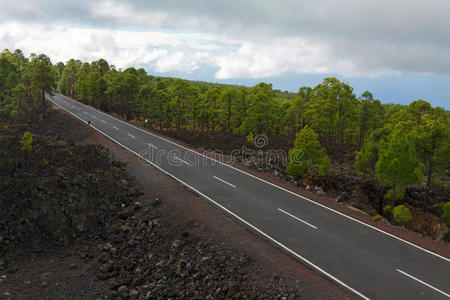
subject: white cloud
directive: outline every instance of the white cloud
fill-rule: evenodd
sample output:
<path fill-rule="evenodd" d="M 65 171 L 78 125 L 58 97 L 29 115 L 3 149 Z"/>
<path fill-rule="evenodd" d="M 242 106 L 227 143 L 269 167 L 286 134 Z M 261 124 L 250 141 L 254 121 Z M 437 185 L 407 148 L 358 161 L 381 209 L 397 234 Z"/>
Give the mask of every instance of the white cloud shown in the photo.
<path fill-rule="evenodd" d="M 90 29 L 70 28 L 63 26 L 48 26 L 35 24 L 25 27 L 18 23 L 8 23 L 0 24 L 0 44 L 11 50 L 19 48 L 28 54 L 34 52 L 47 54 L 54 62 L 61 61 L 65 62 L 71 58 L 80 59 L 86 61 L 98 60 L 100 58 L 104 58 L 119 68 L 136 67 L 148 65 L 153 66 L 155 71 L 163 73 L 173 71 L 191 72 L 198 69 L 198 64 L 210 58 L 210 53 L 206 51 L 196 51 L 208 48 L 215 48 L 211 40 L 211 47 L 207 45 L 208 41 L 203 37 L 199 38 L 194 34 L 178 34 L 158 32 L 131 32 L 106 29 Z M 182 42 L 187 39 L 189 43 Z M 185 51 L 180 51 L 181 47 Z"/>
<path fill-rule="evenodd" d="M 172 13 L 164 11 L 150 10 L 152 11 L 137 9 L 129 3 L 119 3 L 112 1 L 105 1 L 101 2 L 94 2 L 91 7 L 90 12 L 93 18 L 100 18 L 111 19 L 122 24 L 130 24 L 142 26 L 161 27 L 170 27 L 175 25 L 180 28 L 199 28 L 206 25 L 211 28 L 213 22 L 211 19 L 200 16 L 193 16 L 185 15 L 181 18 L 180 18 Z"/>
<path fill-rule="evenodd" d="M 172 54 L 167 55 L 160 59 L 156 61 L 155 66 L 155 71 L 157 72 L 164 73 L 172 71 L 179 71 L 189 73 L 199 68 L 196 61 L 192 60 L 188 57 L 187 58 L 182 51 L 178 51 Z"/>
<path fill-rule="evenodd" d="M 272 77 L 286 72 L 309 73 L 335 73 L 346 76 L 376 76 L 390 74 L 425 74 L 450 75 L 450 40 L 447 35 L 450 24 L 450 2 L 446 0 L 398 0 L 393 2 L 389 0 L 344 0 L 340 1 L 324 0 L 230 0 L 226 1 L 212 0 L 189 1 L 183 0 L 159 1 L 135 0 L 124 1 L 108 0 L 88 1 L 24 0 L 19 3 L 0 0 L 2 8 L 0 12 L 0 43 L 9 48 L 19 47 L 29 52 L 46 52 L 55 60 L 67 60 L 70 56 L 88 60 L 102 57 L 119 67 L 136 66 L 150 64 L 157 72 L 193 72 L 203 64 L 217 68 L 216 79 Z"/>
<path fill-rule="evenodd" d="M 431 0 L 427 2 L 419 0 L 399 0 L 394 2 L 387 0 L 368 1 L 350 0 L 334 1 L 326 0 L 306 1 L 288 0 L 270 1 L 232 0 L 224 2 L 211 0 L 194 2 L 177 0 L 157 3 L 135 0 L 124 4 L 109 0 L 104 2 L 94 3 L 90 9 L 92 16 L 105 22 L 142 28 L 147 26 L 193 31 L 206 36 L 213 34 L 222 39 L 223 44 L 219 46 L 209 43 L 204 44 L 205 50 L 215 52 L 214 65 L 220 68 L 215 78 L 234 78 L 275 76 L 287 71 L 306 73 L 336 73 L 346 76 L 374 76 L 405 73 L 450 75 L 450 43 L 447 30 L 450 26 L 450 3 L 446 0 Z M 184 47 L 188 43 L 183 41 Z"/>
<path fill-rule="evenodd" d="M 319 42 L 300 38 L 276 38 L 263 42 L 243 42 L 241 46 L 236 51 L 214 58 L 213 62 L 219 69 L 215 75 L 217 79 L 244 78 L 256 78 L 277 76 L 285 72 L 310 73 L 316 74 L 331 73 L 335 72 L 349 76 L 357 76 L 361 75 L 370 76 L 377 76 L 387 71 L 379 69 L 366 70 L 362 72 L 355 62 L 335 56 L 330 46 L 323 42 Z"/>

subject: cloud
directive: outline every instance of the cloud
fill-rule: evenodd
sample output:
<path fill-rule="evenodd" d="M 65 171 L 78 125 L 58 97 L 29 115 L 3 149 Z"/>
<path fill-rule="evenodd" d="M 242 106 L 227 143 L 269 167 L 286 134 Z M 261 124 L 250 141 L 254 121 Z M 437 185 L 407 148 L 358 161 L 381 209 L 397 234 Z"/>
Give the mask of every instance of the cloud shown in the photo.
<path fill-rule="evenodd" d="M 180 71 L 193 72 L 203 63 L 216 68 L 215 78 L 256 78 L 278 75 L 284 72 L 311 73 L 335 73 L 345 76 L 377 76 L 391 74 L 433 74 L 450 76 L 450 40 L 447 35 L 450 24 L 450 2 L 446 0 L 380 0 L 376 1 L 344 0 L 340 1 L 324 0 L 258 0 L 205 0 L 187 1 L 183 0 L 161 1 L 147 0 L 113 1 L 86 1 L 27 0 L 13 2 L 0 0 L 0 36 L 2 45 L 12 45 L 34 51 L 45 50 L 58 59 L 70 56 L 89 59 L 103 57 L 120 66 L 149 64 L 158 72 Z M 15 24 L 22 28 L 10 30 L 10 24 Z M 203 57 L 197 53 L 207 53 Z"/>
<path fill-rule="evenodd" d="M 92 7 L 95 16 L 131 26 L 150 26 L 180 30 L 190 30 L 223 36 L 238 45 L 237 49 L 231 49 L 224 55 L 218 54 L 214 61 L 219 70 L 216 74 L 216 78 L 257 77 L 264 77 L 272 71 L 274 76 L 285 71 L 317 73 L 324 70 L 346 76 L 374 76 L 406 73 L 450 75 L 450 40 L 447 35 L 450 24 L 450 2 L 443 0 L 431 0 L 426 2 L 419 0 L 399 0 L 394 2 L 386 0 L 370 1 L 349 0 L 337 1 L 324 0 L 308 1 L 283 0 L 277 1 L 254 1 L 250 0 L 230 1 L 180 1 L 157 2 L 132 1 L 117 10 L 110 9 L 117 3 L 110 1 L 97 4 Z M 119 15 L 114 11 L 120 11 Z"/>
<path fill-rule="evenodd" d="M 20 48 L 26 53 L 34 52 L 47 54 L 53 62 L 64 61 L 74 58 L 89 61 L 105 58 L 112 64 L 119 68 L 136 67 L 147 65 L 157 72 L 164 73 L 174 71 L 191 72 L 198 69 L 198 64 L 210 59 L 211 53 L 202 50 L 217 48 L 212 40 L 210 45 L 204 37 L 198 37 L 194 34 L 180 34 L 157 32 L 131 32 L 107 29 L 97 29 L 75 28 L 60 26 L 36 25 L 24 27 L 19 23 L 0 23 L 0 44 L 12 50 Z M 185 52 L 179 51 L 180 46 Z M 182 41 L 190 41 L 186 43 Z"/>
<path fill-rule="evenodd" d="M 105 19 L 111 22 L 116 22 L 123 25 L 132 25 L 140 27 L 142 26 L 161 27 L 174 27 L 175 23 L 177 28 L 199 28 L 204 26 L 207 24 L 209 28 L 213 24 L 212 20 L 206 18 L 202 18 L 202 16 L 184 16 L 180 18 L 177 15 L 162 11 L 142 9 L 144 10 L 137 9 L 128 3 L 119 3 L 111 1 L 102 1 L 104 2 L 93 3 L 90 10 L 91 16 L 96 19 Z"/>
<path fill-rule="evenodd" d="M 288 71 L 294 71 L 302 73 L 325 73 L 330 72 L 330 56 L 329 49 L 322 44 L 312 43 L 302 39 L 296 38 L 280 38 L 261 43 L 243 42 L 241 46 L 235 51 L 225 55 L 216 57 L 213 63 L 220 68 L 215 75 L 217 79 L 244 78 L 254 78 L 276 76 Z"/>
<path fill-rule="evenodd" d="M 165 73 L 173 71 L 179 71 L 187 73 L 191 73 L 199 68 L 198 63 L 195 59 L 192 60 L 193 57 L 186 57 L 182 51 L 178 51 L 172 54 L 167 55 L 160 59 L 156 61 L 155 66 L 155 71 L 161 73 Z"/>

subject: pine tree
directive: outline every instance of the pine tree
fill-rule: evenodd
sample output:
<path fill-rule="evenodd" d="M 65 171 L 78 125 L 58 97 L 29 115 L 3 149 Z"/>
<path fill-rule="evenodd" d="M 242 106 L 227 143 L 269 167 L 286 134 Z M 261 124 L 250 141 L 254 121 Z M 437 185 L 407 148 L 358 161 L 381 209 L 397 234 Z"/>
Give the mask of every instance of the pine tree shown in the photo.
<path fill-rule="evenodd" d="M 392 134 L 387 149 L 381 152 L 380 157 L 375 167 L 378 178 L 383 185 L 391 188 L 385 196 L 386 199 L 391 199 L 394 204 L 396 200 L 403 199 L 406 185 L 417 184 L 421 182 L 423 178 L 420 164 L 415 157 L 415 153 L 414 146 L 409 138 L 402 133 Z"/>
<path fill-rule="evenodd" d="M 318 135 L 312 129 L 307 126 L 305 126 L 301 131 L 296 134 L 296 138 L 294 142 L 294 148 L 289 151 L 289 160 L 290 160 L 286 169 L 289 174 L 293 176 L 296 180 L 308 177 L 312 175 L 314 171 L 319 175 L 326 175 L 330 173 L 330 161 L 325 153 L 325 149 L 321 147 L 318 139 Z"/>

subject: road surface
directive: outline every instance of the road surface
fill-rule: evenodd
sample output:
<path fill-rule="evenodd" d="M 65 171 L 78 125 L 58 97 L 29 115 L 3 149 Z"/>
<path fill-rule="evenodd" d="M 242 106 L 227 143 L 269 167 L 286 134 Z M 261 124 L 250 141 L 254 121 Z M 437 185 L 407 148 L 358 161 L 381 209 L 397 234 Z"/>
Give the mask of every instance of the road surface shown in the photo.
<path fill-rule="evenodd" d="M 90 121 L 93 128 L 140 157 L 141 162 L 151 164 L 196 192 L 225 211 L 251 230 L 363 299 L 450 299 L 450 260 L 402 240 L 317 203 L 239 170 L 201 155 L 173 142 L 128 124 L 111 116 L 84 105 L 60 94 L 47 97 L 53 102 L 74 116 L 85 122 Z"/>

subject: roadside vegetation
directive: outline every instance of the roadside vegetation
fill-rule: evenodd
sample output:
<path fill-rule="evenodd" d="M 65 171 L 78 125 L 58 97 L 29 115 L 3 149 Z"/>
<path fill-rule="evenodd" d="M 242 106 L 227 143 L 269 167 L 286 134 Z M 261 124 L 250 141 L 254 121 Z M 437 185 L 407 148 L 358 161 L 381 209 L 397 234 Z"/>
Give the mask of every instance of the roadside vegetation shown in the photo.
<path fill-rule="evenodd" d="M 3 299 L 145 299 L 189 298 L 230 298 L 299 299 L 316 295 L 338 299 L 350 297 L 327 281 L 322 282 L 316 279 L 317 286 L 300 282 L 298 278 L 308 281 L 309 273 L 298 276 L 294 280 L 283 273 L 274 274 L 274 266 L 257 261 L 252 253 L 233 246 L 228 233 L 224 239 L 215 231 L 192 217 L 182 217 L 167 209 L 166 200 L 173 191 L 164 189 L 164 184 L 173 185 L 173 181 L 161 174 L 151 188 L 142 186 L 128 171 L 128 165 L 113 159 L 119 150 L 110 151 L 97 143 L 99 139 L 88 126 L 69 117 L 60 110 L 50 108 L 46 101 L 42 102 L 42 94 L 51 93 L 56 84 L 55 67 L 42 56 L 44 68 L 36 55 L 24 59 L 19 50 L 13 53 L 5 51 L 0 56 L 0 70 L 0 74 L 10 72 L 9 78 L 15 77 L 16 83 L 2 86 L 0 110 L 0 293 Z M 179 186 L 176 196 L 183 202 L 193 194 Z M 47 78 L 42 85 L 33 84 L 33 78 Z M 33 77 L 34 64 L 40 65 L 38 75 Z M 16 93 L 14 88 L 23 86 L 23 93 Z M 23 58 L 23 69 L 15 63 Z M 220 229 L 225 225 L 221 220 Z"/>
<path fill-rule="evenodd" d="M 247 138 L 262 134 L 267 135 L 274 148 L 290 149 L 290 161 L 281 168 L 297 180 L 312 179 L 322 182 L 342 168 L 342 157 L 346 157 L 345 163 L 357 172 L 358 184 L 363 185 L 372 182 L 372 190 L 382 191 L 371 204 L 378 213 L 395 222 L 390 210 L 384 209 L 387 205 L 419 208 L 436 216 L 445 222 L 449 196 L 450 131 L 449 112 L 439 107 L 432 107 L 426 100 L 416 100 L 407 105 L 383 104 L 368 91 L 357 96 L 350 85 L 335 78 L 327 78 L 315 87 L 300 87 L 298 93 L 285 92 L 273 89 L 271 84 L 262 82 L 252 87 L 201 82 L 148 75 L 143 68 L 118 69 L 103 59 L 88 63 L 73 59 L 53 65 L 45 55 L 33 55 L 26 59 L 19 49 L 12 53 L 6 50 L 0 55 L 0 114 L 9 116 L 11 127 L 33 104 L 38 105 L 44 94 L 53 92 L 58 81 L 61 93 L 122 118 L 162 132 L 166 134 L 195 144 L 196 139 L 215 142 L 221 139 L 223 148 L 248 143 Z M 300 157 L 295 161 L 291 160 L 293 156 Z M 216 146 L 210 143 L 207 148 Z"/>

